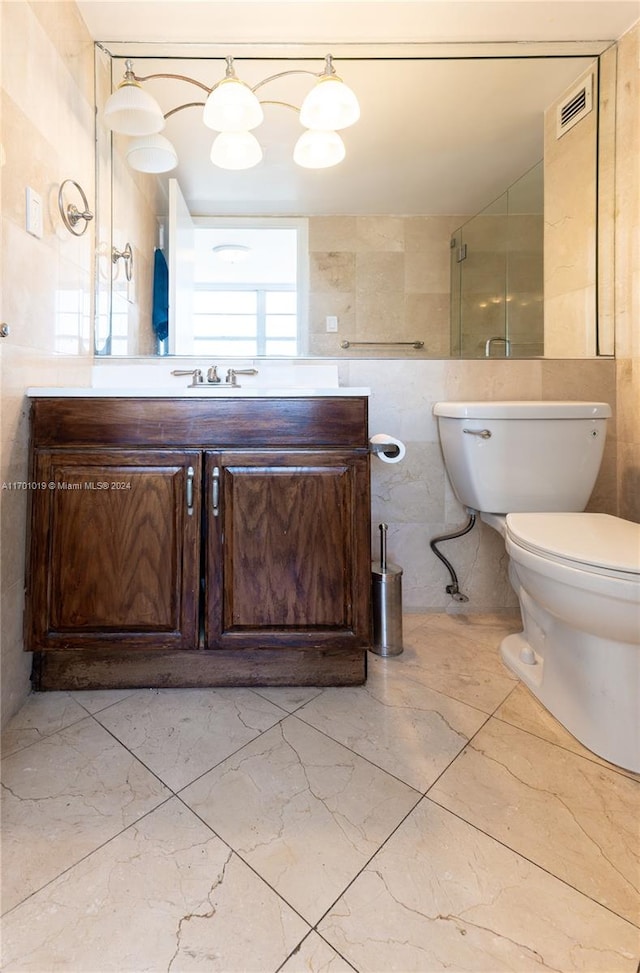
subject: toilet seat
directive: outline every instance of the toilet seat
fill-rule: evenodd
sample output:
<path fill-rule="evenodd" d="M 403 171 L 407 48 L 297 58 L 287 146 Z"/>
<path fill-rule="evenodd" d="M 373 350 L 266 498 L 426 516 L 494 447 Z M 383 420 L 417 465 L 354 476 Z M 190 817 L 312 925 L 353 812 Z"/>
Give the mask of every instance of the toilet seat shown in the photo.
<path fill-rule="evenodd" d="M 551 561 L 591 574 L 640 583 L 640 525 L 605 514 L 583 513 L 518 513 L 506 515 L 506 533 L 509 540 L 516 546 Z"/>

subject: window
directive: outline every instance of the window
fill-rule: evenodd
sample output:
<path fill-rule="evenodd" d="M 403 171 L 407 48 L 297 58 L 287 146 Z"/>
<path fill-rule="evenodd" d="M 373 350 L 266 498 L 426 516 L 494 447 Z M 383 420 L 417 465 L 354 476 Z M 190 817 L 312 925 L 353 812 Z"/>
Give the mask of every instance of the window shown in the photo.
<path fill-rule="evenodd" d="M 194 228 L 194 264 L 190 327 L 180 327 L 184 333 L 179 353 L 210 357 L 244 357 L 267 356 L 295 357 L 301 353 L 301 323 L 306 305 L 306 269 L 304 256 L 307 251 L 306 220 L 214 220 L 202 219 Z"/>

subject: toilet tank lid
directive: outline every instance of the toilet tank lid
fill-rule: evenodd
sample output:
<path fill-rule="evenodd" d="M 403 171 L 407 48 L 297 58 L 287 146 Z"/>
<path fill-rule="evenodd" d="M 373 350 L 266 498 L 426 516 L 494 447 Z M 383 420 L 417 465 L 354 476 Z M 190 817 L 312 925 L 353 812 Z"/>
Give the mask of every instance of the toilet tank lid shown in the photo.
<path fill-rule="evenodd" d="M 629 521 L 606 514 L 578 512 L 570 513 L 537 513 L 508 514 L 506 520 L 507 536 L 520 546 L 537 553 L 545 554 L 568 561 L 635 575 L 640 575 L 640 525 Z"/>
<path fill-rule="evenodd" d="M 466 401 L 436 402 L 433 408 L 433 415 L 451 418 L 505 419 L 512 418 L 522 419 L 583 418 L 609 418 L 612 413 L 611 407 L 604 402 L 549 400 L 544 401 L 512 400 L 504 401 Z"/>

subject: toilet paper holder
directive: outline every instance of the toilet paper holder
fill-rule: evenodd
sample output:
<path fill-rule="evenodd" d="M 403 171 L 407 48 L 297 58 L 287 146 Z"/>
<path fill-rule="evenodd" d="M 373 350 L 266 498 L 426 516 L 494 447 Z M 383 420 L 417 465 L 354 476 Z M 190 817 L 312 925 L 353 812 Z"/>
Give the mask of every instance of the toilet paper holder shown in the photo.
<path fill-rule="evenodd" d="M 374 442 L 376 443 L 369 442 L 369 452 L 375 454 L 380 454 L 382 453 L 389 458 L 396 458 L 400 453 L 400 448 L 396 443 L 390 442 Z"/>

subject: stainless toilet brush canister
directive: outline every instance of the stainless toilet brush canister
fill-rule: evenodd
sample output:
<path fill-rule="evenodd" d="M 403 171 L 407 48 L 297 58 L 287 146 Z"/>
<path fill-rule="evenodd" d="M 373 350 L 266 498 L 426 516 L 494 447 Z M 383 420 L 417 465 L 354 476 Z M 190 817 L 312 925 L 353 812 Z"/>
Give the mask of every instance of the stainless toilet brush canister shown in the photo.
<path fill-rule="evenodd" d="M 395 564 L 387 562 L 387 538 L 388 524 L 379 524 L 380 534 L 380 561 L 372 563 L 373 642 L 371 650 L 382 657 L 399 655 L 403 650 L 402 621 L 402 568 Z"/>

